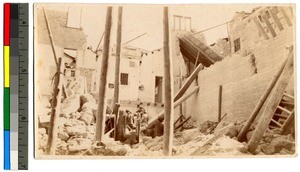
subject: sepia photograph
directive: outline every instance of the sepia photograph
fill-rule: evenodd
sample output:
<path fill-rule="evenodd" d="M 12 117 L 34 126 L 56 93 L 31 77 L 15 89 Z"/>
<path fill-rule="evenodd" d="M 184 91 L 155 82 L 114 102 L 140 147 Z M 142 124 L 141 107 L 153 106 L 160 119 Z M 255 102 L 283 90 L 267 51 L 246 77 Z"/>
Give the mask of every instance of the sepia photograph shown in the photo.
<path fill-rule="evenodd" d="M 296 49 L 296 8 L 295 4 L 190 4 L 170 5 L 124 4 L 34 3 L 34 141 L 35 159 L 128 158 L 194 158 L 247 157 L 297 157 L 296 91 Z"/>

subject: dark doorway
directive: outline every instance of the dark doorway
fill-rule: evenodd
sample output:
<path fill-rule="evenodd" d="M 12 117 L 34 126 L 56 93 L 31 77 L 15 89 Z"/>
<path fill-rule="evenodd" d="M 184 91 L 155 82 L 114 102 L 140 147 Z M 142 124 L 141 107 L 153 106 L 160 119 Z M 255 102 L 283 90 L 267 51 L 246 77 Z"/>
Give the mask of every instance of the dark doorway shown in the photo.
<path fill-rule="evenodd" d="M 163 82 L 161 81 L 163 81 L 163 77 L 157 76 L 155 78 L 155 102 L 158 103 L 162 103 L 163 86 Z"/>

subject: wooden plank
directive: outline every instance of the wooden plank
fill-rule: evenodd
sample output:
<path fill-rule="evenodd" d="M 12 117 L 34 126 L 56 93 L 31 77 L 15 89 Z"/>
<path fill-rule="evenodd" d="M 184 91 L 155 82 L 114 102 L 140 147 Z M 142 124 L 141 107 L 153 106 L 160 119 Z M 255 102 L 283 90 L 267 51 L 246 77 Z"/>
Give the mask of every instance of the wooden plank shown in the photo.
<path fill-rule="evenodd" d="M 267 14 L 263 14 L 261 15 L 264 22 L 265 22 L 268 29 L 273 37 L 276 37 L 276 33 L 273 28 L 270 22 L 269 21 L 267 16 L 265 15 Z"/>
<path fill-rule="evenodd" d="M 119 103 L 119 91 L 120 69 L 120 59 L 121 47 L 122 29 L 122 7 L 119 7 L 118 10 L 118 21 L 117 32 L 117 36 L 116 52 L 115 69 L 115 74 L 114 89 L 113 106 L 118 103 Z"/>
<path fill-rule="evenodd" d="M 104 42 L 103 51 L 102 61 L 101 68 L 100 77 L 98 105 L 98 113 L 96 119 L 96 131 L 95 140 L 99 142 L 101 142 L 103 138 L 104 135 L 106 110 L 106 104 L 107 104 L 105 95 L 106 89 L 107 76 L 108 66 L 109 51 L 110 37 L 111 26 L 112 12 L 112 8 L 110 5 L 107 9 L 106 17 L 105 30 Z"/>
<path fill-rule="evenodd" d="M 271 119 L 271 121 L 281 128 L 282 126 L 283 125 L 273 119 Z"/>
<path fill-rule="evenodd" d="M 197 67 L 187 79 L 186 81 L 180 89 L 176 94 L 174 98 L 174 102 L 176 102 L 186 91 L 190 86 L 195 79 L 197 78 L 198 74 L 204 67 L 202 64 L 198 65 Z"/>
<path fill-rule="evenodd" d="M 282 111 L 287 112 L 285 113 L 291 114 L 291 111 L 288 110 L 280 106 L 278 106 L 276 107 Z"/>
<path fill-rule="evenodd" d="M 50 122 L 48 130 L 48 136 L 47 149 L 47 153 L 51 155 L 55 155 L 56 148 L 56 144 L 58 143 L 57 137 L 58 129 L 58 120 L 60 113 L 61 104 L 62 90 L 63 76 L 62 72 L 64 71 L 64 62 L 62 58 L 59 58 L 58 62 L 57 71 L 55 75 L 54 85 L 53 92 L 54 93 L 53 96 L 51 104 L 51 111 Z"/>
<path fill-rule="evenodd" d="M 288 59 L 286 59 L 281 65 L 280 67 L 276 73 L 272 78 L 270 82 L 268 84 L 263 94 L 258 102 L 255 107 L 250 116 L 247 120 L 244 126 L 240 132 L 237 137 L 239 141 L 243 141 L 245 138 L 245 136 L 249 129 L 251 125 L 257 116 L 261 109 L 268 97 L 279 78 L 282 73 L 283 69 L 284 69 Z"/>
<path fill-rule="evenodd" d="M 290 95 L 291 94 L 284 93 L 283 95 L 289 98 L 294 99 L 294 96 Z"/>
<path fill-rule="evenodd" d="M 254 153 L 259 143 L 263 137 L 263 135 L 267 129 L 272 118 L 276 110 L 276 108 L 280 102 L 282 98 L 282 96 L 286 89 L 294 72 L 294 68 L 293 59 L 294 58 L 293 53 L 293 48 L 291 48 L 288 58 L 288 60 L 282 73 L 276 84 L 273 89 L 274 90 L 270 96 L 265 108 L 262 114 L 263 114 L 259 120 L 255 130 L 252 136 L 247 145 L 248 149 L 249 152 Z"/>
<path fill-rule="evenodd" d="M 280 7 L 280 11 L 282 12 L 284 19 L 285 17 L 286 23 L 289 25 L 287 26 L 292 26 L 291 20 L 289 18 L 284 8 L 282 7 Z"/>
<path fill-rule="evenodd" d="M 220 85 L 219 88 L 218 105 L 218 122 L 222 121 L 221 120 L 221 114 L 222 116 L 221 112 L 222 108 L 221 110 L 222 104 L 222 85 Z"/>
<path fill-rule="evenodd" d="M 283 26 L 280 21 L 277 15 L 277 11 L 276 13 L 275 8 L 270 9 L 269 11 L 271 15 L 274 20 L 274 21 L 280 30 L 281 31 L 284 29 Z"/>
<path fill-rule="evenodd" d="M 262 34 L 265 39 L 269 39 L 269 37 L 265 31 L 261 24 L 257 18 L 258 17 L 254 17 L 253 20 L 258 28 L 260 33 Z"/>
<path fill-rule="evenodd" d="M 163 27 L 164 43 L 163 41 L 164 49 L 164 75 L 165 79 L 164 80 L 165 92 L 164 90 L 165 99 L 164 108 L 165 112 L 164 119 L 164 124 L 163 145 L 163 154 L 166 156 L 171 156 L 172 154 L 173 133 L 174 129 L 173 123 L 174 111 L 173 90 L 172 68 L 171 63 L 172 65 L 172 59 L 170 58 L 169 39 L 169 26 L 168 11 L 168 7 L 164 7 L 163 16 Z"/>

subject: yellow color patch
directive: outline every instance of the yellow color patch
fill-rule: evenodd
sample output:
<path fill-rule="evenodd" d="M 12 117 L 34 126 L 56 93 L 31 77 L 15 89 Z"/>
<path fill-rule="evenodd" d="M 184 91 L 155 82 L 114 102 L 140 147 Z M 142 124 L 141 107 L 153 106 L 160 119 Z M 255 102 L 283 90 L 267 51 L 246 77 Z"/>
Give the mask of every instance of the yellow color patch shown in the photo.
<path fill-rule="evenodd" d="M 10 87 L 10 47 L 8 46 L 4 46 L 4 87 Z"/>

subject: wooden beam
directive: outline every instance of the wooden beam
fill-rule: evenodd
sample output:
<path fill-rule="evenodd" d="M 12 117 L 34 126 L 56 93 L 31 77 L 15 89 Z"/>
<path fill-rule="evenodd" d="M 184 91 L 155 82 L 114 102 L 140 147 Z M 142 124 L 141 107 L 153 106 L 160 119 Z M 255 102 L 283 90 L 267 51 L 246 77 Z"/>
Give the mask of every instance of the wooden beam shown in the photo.
<path fill-rule="evenodd" d="M 204 67 L 202 64 L 198 65 L 197 67 L 187 79 L 186 81 L 180 89 L 176 94 L 174 98 L 174 102 L 176 102 L 186 91 L 190 86 L 195 79 L 197 78 L 198 74 Z"/>
<path fill-rule="evenodd" d="M 54 79 L 53 96 L 51 104 L 51 111 L 50 122 L 48 130 L 48 136 L 47 149 L 47 153 L 51 155 L 55 155 L 56 148 L 56 144 L 58 143 L 57 137 L 58 129 L 58 119 L 60 114 L 62 91 L 63 76 L 62 73 L 64 69 L 64 63 L 62 58 L 59 58 L 58 63 L 57 70 Z"/>
<path fill-rule="evenodd" d="M 269 11 L 271 15 L 274 20 L 274 21 L 278 27 L 281 31 L 284 29 L 283 26 L 278 18 L 277 13 L 276 14 L 275 8 L 271 8 Z"/>
<path fill-rule="evenodd" d="M 247 145 L 248 149 L 249 152 L 254 153 L 265 132 L 266 131 L 273 116 L 276 110 L 276 108 L 280 102 L 282 98 L 282 96 L 286 89 L 289 83 L 294 71 L 294 66 L 293 62 L 294 58 L 293 54 L 293 50 L 291 49 L 289 53 L 288 59 L 286 64 L 281 75 L 273 89 L 273 91 L 270 96 L 267 103 L 265 108 L 262 114 L 263 114 L 259 120 L 255 130 L 252 136 Z"/>
<path fill-rule="evenodd" d="M 240 132 L 237 137 L 239 141 L 243 141 L 245 138 L 246 134 L 248 131 L 251 125 L 257 116 L 261 109 L 268 97 L 277 81 L 281 74 L 286 64 L 287 60 L 287 58 L 281 65 L 279 69 L 277 71 L 275 75 L 274 75 L 269 83 L 266 88 L 263 94 L 258 102 L 255 107 L 250 116 L 247 120 L 244 126 Z"/>
<path fill-rule="evenodd" d="M 172 154 L 173 130 L 174 131 L 173 121 L 174 113 L 173 89 L 172 66 L 172 59 L 170 58 L 169 39 L 169 26 L 168 11 L 168 7 L 164 7 L 163 25 L 164 45 L 164 77 L 165 75 L 164 84 L 165 88 L 164 91 L 165 99 L 164 108 L 165 112 L 164 119 L 164 125 L 163 146 L 163 154 L 166 156 L 171 156 Z"/>
<path fill-rule="evenodd" d="M 222 116 L 221 112 L 222 100 L 222 85 L 220 85 L 219 88 L 218 105 L 218 122 L 222 121 L 221 120 L 221 114 Z"/>
<path fill-rule="evenodd" d="M 59 64 L 58 64 L 56 51 L 55 50 L 55 46 L 52 33 L 50 28 L 50 24 L 49 23 L 47 14 L 44 8 L 43 7 L 43 11 L 46 24 L 47 28 L 47 29 L 49 36 L 50 41 L 52 50 L 54 56 L 54 60 L 56 65 L 57 68 Z"/>
<path fill-rule="evenodd" d="M 112 12 L 112 8 L 110 5 L 107 9 L 106 19 L 105 28 L 104 44 L 103 49 L 103 54 L 101 68 L 100 77 L 98 105 L 98 113 L 96 119 L 96 131 L 95 140 L 99 142 L 101 142 L 103 138 L 104 134 L 105 123 L 106 109 L 106 103 L 107 105 L 105 94 L 106 90 L 107 74 L 108 66 L 109 50 L 110 38 L 111 24 Z"/>
<path fill-rule="evenodd" d="M 258 17 L 253 17 L 253 20 L 258 28 L 260 33 L 262 34 L 265 39 L 269 39 L 269 37 L 265 31 L 261 24 L 257 18 Z"/>
<path fill-rule="evenodd" d="M 122 29 L 122 7 L 119 7 L 118 10 L 118 18 L 117 35 L 117 39 L 116 52 L 115 69 L 115 76 L 114 93 L 113 104 L 111 105 L 115 106 L 115 104 L 119 103 L 119 89 L 120 71 L 120 59 L 121 47 Z"/>
<path fill-rule="evenodd" d="M 270 22 L 269 21 L 267 16 L 265 15 L 267 14 L 263 14 L 261 15 L 264 22 L 265 22 L 268 29 L 274 38 L 276 35 L 276 33 L 273 28 Z"/>
<path fill-rule="evenodd" d="M 178 107 L 181 104 L 186 100 L 191 97 L 191 96 L 199 91 L 199 87 L 198 86 L 194 86 L 196 87 L 190 88 L 190 91 L 186 92 L 183 96 L 174 103 L 174 108 Z M 157 118 L 161 116 L 162 117 L 164 115 L 165 111 L 161 111 L 157 116 L 157 117 L 150 120 L 149 121 L 148 127 L 151 127 L 154 123 Z"/>
<path fill-rule="evenodd" d="M 289 25 L 287 26 L 292 26 L 291 20 L 289 18 L 284 8 L 282 7 L 280 7 L 280 11 L 282 12 L 284 19 L 285 17 L 286 23 Z"/>

